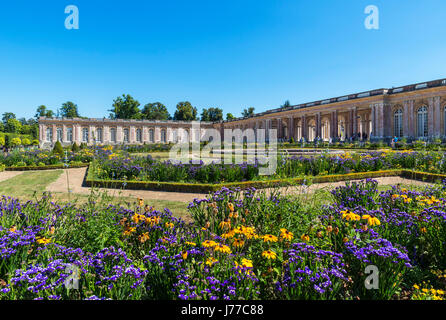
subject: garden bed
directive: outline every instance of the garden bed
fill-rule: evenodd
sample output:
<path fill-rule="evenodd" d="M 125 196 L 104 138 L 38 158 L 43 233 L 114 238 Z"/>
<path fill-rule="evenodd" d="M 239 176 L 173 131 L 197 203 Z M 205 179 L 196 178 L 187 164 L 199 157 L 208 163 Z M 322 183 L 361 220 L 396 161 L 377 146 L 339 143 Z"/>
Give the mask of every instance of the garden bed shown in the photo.
<path fill-rule="evenodd" d="M 67 168 L 79 168 L 88 167 L 90 163 L 85 163 L 81 164 L 72 164 L 68 165 L 68 167 L 63 164 L 50 165 L 42 166 L 18 166 L 6 167 L 5 170 L 8 171 L 25 171 L 46 170 L 62 169 Z"/>

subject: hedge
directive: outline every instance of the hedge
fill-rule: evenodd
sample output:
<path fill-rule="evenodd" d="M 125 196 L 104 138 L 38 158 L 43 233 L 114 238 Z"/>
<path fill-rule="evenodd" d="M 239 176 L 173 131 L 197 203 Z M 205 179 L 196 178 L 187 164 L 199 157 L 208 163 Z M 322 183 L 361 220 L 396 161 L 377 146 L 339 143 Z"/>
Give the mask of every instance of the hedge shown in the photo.
<path fill-rule="evenodd" d="M 36 166 L 18 166 L 6 167 L 5 171 L 22 171 L 41 170 L 45 170 L 62 169 L 66 168 L 64 164 L 56 164 L 56 165 Z M 67 167 L 69 168 L 79 168 L 88 167 L 90 163 L 85 163 L 81 164 L 71 164 Z"/>
<path fill-rule="evenodd" d="M 341 175 L 335 175 L 317 176 L 282 179 L 237 182 L 214 184 L 192 183 L 167 182 L 147 181 L 132 181 L 95 179 L 89 169 L 85 182 L 86 186 L 91 187 L 97 187 L 136 190 L 150 190 L 175 192 L 196 193 L 205 193 L 219 190 L 224 187 L 229 188 L 239 188 L 244 189 L 251 188 L 262 189 L 260 188 L 282 187 L 291 186 L 314 183 L 320 183 L 346 181 L 380 177 L 399 176 L 402 174 L 402 170 L 389 170 L 369 172 L 352 173 Z"/>

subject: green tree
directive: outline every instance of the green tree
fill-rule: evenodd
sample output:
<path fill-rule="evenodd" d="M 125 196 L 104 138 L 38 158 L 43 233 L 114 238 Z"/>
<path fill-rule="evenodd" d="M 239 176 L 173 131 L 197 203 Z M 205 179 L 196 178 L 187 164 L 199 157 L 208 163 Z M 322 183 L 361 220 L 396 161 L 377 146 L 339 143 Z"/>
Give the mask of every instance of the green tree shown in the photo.
<path fill-rule="evenodd" d="M 176 107 L 176 110 L 174 116 L 174 120 L 183 121 L 192 121 L 197 120 L 197 110 L 196 108 L 192 106 L 190 102 L 186 101 L 187 102 L 179 102 Z"/>
<path fill-rule="evenodd" d="M 280 107 L 282 108 L 286 108 L 291 106 L 291 104 L 289 100 L 286 100 L 282 106 Z"/>
<path fill-rule="evenodd" d="M 44 105 L 40 105 L 37 109 L 35 116 L 36 120 L 37 119 L 40 117 L 53 117 L 54 114 L 53 111 L 46 109 L 48 108 Z"/>
<path fill-rule="evenodd" d="M 235 119 L 234 115 L 231 113 L 227 113 L 226 116 L 226 120 L 229 120 L 227 121 Z"/>
<path fill-rule="evenodd" d="M 8 120 L 12 119 L 16 119 L 16 115 L 14 113 L 8 112 L 4 112 L 6 113 L 3 113 L 2 117 L 2 121 L 5 127 L 7 126 Z"/>
<path fill-rule="evenodd" d="M 22 144 L 25 146 L 31 145 L 31 141 L 27 138 L 23 138 L 22 140 Z"/>
<path fill-rule="evenodd" d="M 223 120 L 223 111 L 222 109 L 217 107 L 218 108 L 210 107 L 212 108 L 204 109 L 202 110 L 201 119 L 201 121 L 206 121 L 215 122 Z"/>
<path fill-rule="evenodd" d="M 62 117 L 69 118 L 75 118 L 79 117 L 78 108 L 78 106 L 72 102 L 70 101 L 63 103 L 60 109 L 60 114 Z"/>
<path fill-rule="evenodd" d="M 20 133 L 22 128 L 22 125 L 19 120 L 12 118 L 10 118 L 7 122 L 6 126 L 5 127 L 6 132 L 13 133 Z"/>
<path fill-rule="evenodd" d="M 72 151 L 74 152 L 78 152 L 79 151 L 79 147 L 76 142 L 74 142 L 71 148 Z"/>
<path fill-rule="evenodd" d="M 16 147 L 21 145 L 21 143 L 22 143 L 20 138 L 17 137 L 12 139 L 10 144 L 11 144 L 12 147 Z"/>
<path fill-rule="evenodd" d="M 54 146 L 53 151 L 53 153 L 58 154 L 62 157 L 64 155 L 63 148 L 60 142 L 58 141 L 57 141 Z"/>
<path fill-rule="evenodd" d="M 5 128 L 3 123 L 1 121 L 0 123 L 0 132 L 5 132 Z"/>
<path fill-rule="evenodd" d="M 156 103 L 149 103 L 145 105 L 142 111 L 143 118 L 149 120 L 168 120 L 170 117 L 170 115 L 166 107 L 166 106 L 159 102 L 154 102 Z"/>
<path fill-rule="evenodd" d="M 4 146 L 5 144 L 5 137 L 1 136 L 0 137 L 0 146 Z"/>
<path fill-rule="evenodd" d="M 250 107 L 248 108 L 243 110 L 242 115 L 244 118 L 251 117 L 255 114 L 254 113 L 255 108 L 254 107 Z"/>
<path fill-rule="evenodd" d="M 113 109 L 109 110 L 111 119 L 141 119 L 141 113 L 139 109 L 140 103 L 131 96 L 127 94 L 127 95 L 123 94 L 122 97 L 115 98 L 113 105 Z"/>

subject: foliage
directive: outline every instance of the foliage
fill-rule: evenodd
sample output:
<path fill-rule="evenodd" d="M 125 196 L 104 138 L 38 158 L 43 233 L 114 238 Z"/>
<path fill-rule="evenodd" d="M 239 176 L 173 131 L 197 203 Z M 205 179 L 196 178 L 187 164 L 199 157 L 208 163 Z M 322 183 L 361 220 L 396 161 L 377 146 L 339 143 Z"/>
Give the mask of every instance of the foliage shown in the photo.
<path fill-rule="evenodd" d="M 176 110 L 174 114 L 174 120 L 181 121 L 193 121 L 198 120 L 197 115 L 197 109 L 191 105 L 191 103 L 187 101 L 183 102 L 179 102 L 176 107 Z"/>
<path fill-rule="evenodd" d="M 166 107 L 166 106 L 159 102 L 154 102 L 156 103 L 149 103 L 145 105 L 142 111 L 142 115 L 144 119 L 151 120 L 166 120 L 170 119 L 170 115 Z"/>
<path fill-rule="evenodd" d="M 122 97 L 118 97 L 114 100 L 113 107 L 110 111 L 111 111 L 110 117 L 113 119 L 141 119 L 141 113 L 138 107 L 141 104 L 130 95 L 128 93 L 127 95 L 123 94 Z"/>

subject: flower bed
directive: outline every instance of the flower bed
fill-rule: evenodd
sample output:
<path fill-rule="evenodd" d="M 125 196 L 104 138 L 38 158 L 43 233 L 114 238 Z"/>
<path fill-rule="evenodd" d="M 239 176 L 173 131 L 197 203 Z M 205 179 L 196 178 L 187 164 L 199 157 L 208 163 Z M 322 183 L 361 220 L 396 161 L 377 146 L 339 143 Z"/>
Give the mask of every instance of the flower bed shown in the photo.
<path fill-rule="evenodd" d="M 194 223 L 189 224 L 172 216 L 168 208 L 161 211 L 151 208 L 140 199 L 130 208 L 119 208 L 103 203 L 90 202 L 80 208 L 72 205 L 59 206 L 46 196 L 37 202 L 21 202 L 4 196 L 0 201 L 0 299 L 272 299 L 397 299 L 403 296 L 416 299 L 443 298 L 444 282 L 432 280 L 429 286 L 436 294 L 425 294 L 421 282 L 429 277 L 434 280 L 446 267 L 446 184 L 429 188 L 422 192 L 403 189 L 397 186 L 379 194 L 376 181 L 368 180 L 340 187 L 332 191 L 333 200 L 329 206 L 309 207 L 297 200 L 283 196 L 276 192 L 268 194 L 251 189 L 243 191 L 224 188 L 203 199 L 195 199 L 188 207 Z M 366 268 L 371 265 L 379 269 L 379 288 L 369 291 L 364 285 Z M 73 278 L 72 270 L 76 270 L 78 290 L 67 290 L 68 280 Z"/>

